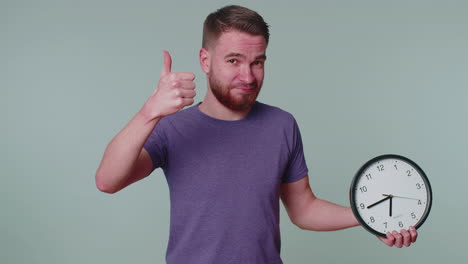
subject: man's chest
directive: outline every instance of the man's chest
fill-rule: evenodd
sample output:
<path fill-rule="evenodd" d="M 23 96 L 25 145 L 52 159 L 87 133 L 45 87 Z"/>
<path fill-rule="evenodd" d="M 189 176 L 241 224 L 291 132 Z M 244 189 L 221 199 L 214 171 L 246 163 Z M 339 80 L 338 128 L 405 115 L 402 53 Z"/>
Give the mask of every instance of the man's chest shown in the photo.
<path fill-rule="evenodd" d="M 286 141 L 281 133 L 276 134 L 260 130 L 260 132 L 247 135 L 237 134 L 232 131 L 224 133 L 213 133 L 209 135 L 185 137 L 181 137 L 173 143 L 169 149 L 166 171 L 166 176 L 171 189 L 183 191 L 188 190 L 197 186 L 201 196 L 219 194 L 233 191 L 246 194 L 253 192 L 259 195 L 276 195 L 283 175 L 287 167 L 290 154 Z"/>

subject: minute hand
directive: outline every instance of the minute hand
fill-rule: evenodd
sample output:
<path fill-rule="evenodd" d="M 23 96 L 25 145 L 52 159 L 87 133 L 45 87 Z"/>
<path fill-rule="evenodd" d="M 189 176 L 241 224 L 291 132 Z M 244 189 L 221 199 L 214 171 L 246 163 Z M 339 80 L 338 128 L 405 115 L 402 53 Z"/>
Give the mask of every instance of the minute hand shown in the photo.
<path fill-rule="evenodd" d="M 414 198 L 401 196 L 393 195 L 384 194 L 382 195 L 387 197 L 387 198 L 391 196 L 399 198 L 409 199 L 416 200 L 420 200 L 416 198 Z"/>

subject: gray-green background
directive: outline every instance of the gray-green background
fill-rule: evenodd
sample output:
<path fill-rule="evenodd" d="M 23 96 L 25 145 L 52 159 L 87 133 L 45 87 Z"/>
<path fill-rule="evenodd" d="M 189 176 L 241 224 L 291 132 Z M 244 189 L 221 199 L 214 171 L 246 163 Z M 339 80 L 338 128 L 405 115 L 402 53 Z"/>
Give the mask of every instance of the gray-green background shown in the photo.
<path fill-rule="evenodd" d="M 0 99 L 1 127 L 0 174 L 0 263 L 163 263 L 169 229 L 169 200 L 166 182 L 161 171 L 156 171 L 148 178 L 114 195 L 99 193 L 94 184 L 94 175 L 106 145 L 139 109 L 154 90 L 162 64 L 162 50 L 167 49 L 173 55 L 173 71 L 193 71 L 197 76 L 197 102 L 205 95 L 205 78 L 198 64 L 202 22 L 208 13 L 231 2 L 223 1 L 124 1 L 118 0 L 44 1 L 2 0 L 0 6 Z M 365 161 L 379 154 L 394 153 L 408 156 L 423 168 L 431 181 L 434 193 L 434 203 L 429 219 L 421 228 L 418 242 L 407 249 L 389 248 L 361 227 L 335 232 L 314 232 L 301 230 L 292 225 L 282 207 L 281 211 L 282 255 L 285 263 L 454 263 L 466 261 L 467 213 L 466 203 L 468 130 L 468 1 L 303 1 L 236 1 L 259 12 L 272 27 L 265 81 L 259 100 L 282 108 L 294 114 L 301 128 L 312 188 L 319 197 L 348 206 L 348 189 L 355 172 Z"/>

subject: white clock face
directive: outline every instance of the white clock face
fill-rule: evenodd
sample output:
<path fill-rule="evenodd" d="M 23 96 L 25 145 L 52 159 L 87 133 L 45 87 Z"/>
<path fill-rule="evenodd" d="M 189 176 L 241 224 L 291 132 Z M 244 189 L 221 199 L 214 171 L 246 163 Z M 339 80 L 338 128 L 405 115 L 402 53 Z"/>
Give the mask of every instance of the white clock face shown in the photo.
<path fill-rule="evenodd" d="M 408 230 L 411 225 L 417 228 L 424 222 L 430 210 L 432 195 L 431 188 L 428 180 L 423 171 L 413 162 L 403 157 L 395 155 L 384 155 L 373 159 L 365 164 L 358 172 L 355 177 L 350 192 L 351 204 L 355 215 L 361 224 L 367 229 L 373 233 L 383 236 L 388 232 L 404 229 Z"/>

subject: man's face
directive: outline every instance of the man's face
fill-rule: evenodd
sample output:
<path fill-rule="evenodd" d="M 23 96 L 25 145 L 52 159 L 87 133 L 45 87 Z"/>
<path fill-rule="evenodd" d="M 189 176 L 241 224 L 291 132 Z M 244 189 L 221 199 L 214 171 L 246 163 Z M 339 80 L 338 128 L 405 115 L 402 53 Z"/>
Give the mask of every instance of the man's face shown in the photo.
<path fill-rule="evenodd" d="M 210 50 L 210 66 L 207 75 L 209 87 L 219 102 L 230 109 L 237 111 L 247 110 L 251 108 L 257 97 L 262 86 L 264 75 L 264 63 L 266 59 L 266 42 L 263 36 L 252 35 L 237 31 L 230 31 L 222 34 Z"/>

